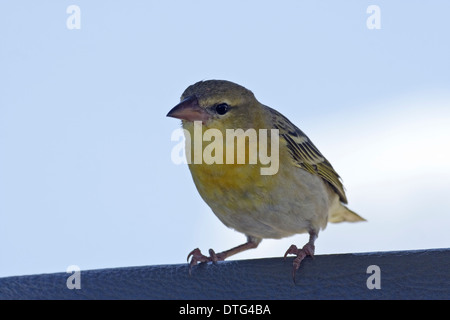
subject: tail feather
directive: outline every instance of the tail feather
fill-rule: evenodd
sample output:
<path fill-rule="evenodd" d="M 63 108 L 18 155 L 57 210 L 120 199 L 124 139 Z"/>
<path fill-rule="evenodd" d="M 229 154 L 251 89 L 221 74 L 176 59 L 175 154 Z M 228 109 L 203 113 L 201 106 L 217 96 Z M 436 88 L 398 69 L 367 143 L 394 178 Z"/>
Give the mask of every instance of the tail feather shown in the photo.
<path fill-rule="evenodd" d="M 332 211 L 329 217 L 329 222 L 336 223 L 343 222 L 345 221 L 350 222 L 367 221 L 367 220 L 363 218 L 353 211 L 349 209 L 345 206 L 342 204 L 340 204 L 337 209 Z"/>

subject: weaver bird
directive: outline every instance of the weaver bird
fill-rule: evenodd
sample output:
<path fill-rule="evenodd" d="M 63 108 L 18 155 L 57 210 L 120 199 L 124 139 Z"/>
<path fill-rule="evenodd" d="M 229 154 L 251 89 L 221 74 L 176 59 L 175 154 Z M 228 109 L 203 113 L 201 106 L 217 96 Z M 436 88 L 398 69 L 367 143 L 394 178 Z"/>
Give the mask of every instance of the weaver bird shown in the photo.
<path fill-rule="evenodd" d="M 251 164 L 227 163 L 226 159 L 221 163 L 189 163 L 190 172 L 199 193 L 215 214 L 225 225 L 246 235 L 247 242 L 231 249 L 219 253 L 209 250 L 209 256 L 203 255 L 198 248 L 189 253 L 188 257 L 190 273 L 193 266 L 201 262 L 218 262 L 247 249 L 256 248 L 263 238 L 281 238 L 303 233 L 309 233 L 309 241 L 300 249 L 293 245 L 285 252 L 284 259 L 289 253 L 294 255 L 292 275 L 295 282 L 295 274 L 305 256 L 313 256 L 315 248 L 314 243 L 320 230 L 326 228 L 327 222 L 364 221 L 360 216 L 346 207 L 347 200 L 341 179 L 330 163 L 303 132 L 279 112 L 259 102 L 251 91 L 235 83 L 222 80 L 199 81 L 188 87 L 181 96 L 181 101 L 166 116 L 182 119 L 182 128 L 192 137 L 195 133 L 195 123 L 201 123 L 202 133 L 209 129 L 219 130 L 225 137 L 228 129 L 279 129 L 279 151 L 269 144 L 268 149 L 272 152 L 278 151 L 279 160 L 279 170 L 274 175 L 262 175 L 260 169 L 265 166 L 260 162 Z M 246 143 L 245 150 L 247 160 L 252 149 Z M 186 150 L 194 151 L 192 143 L 186 146 Z"/>

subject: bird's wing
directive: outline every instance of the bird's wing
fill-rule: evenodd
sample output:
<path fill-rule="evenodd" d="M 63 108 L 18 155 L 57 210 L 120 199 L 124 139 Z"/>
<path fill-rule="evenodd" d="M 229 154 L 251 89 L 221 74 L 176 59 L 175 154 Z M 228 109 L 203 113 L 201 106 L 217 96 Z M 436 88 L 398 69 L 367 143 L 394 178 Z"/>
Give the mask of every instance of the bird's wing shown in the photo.
<path fill-rule="evenodd" d="M 281 140 L 284 139 L 291 155 L 294 165 L 320 177 L 331 186 L 334 191 L 339 195 L 341 202 L 347 204 L 347 199 L 345 193 L 344 188 L 339 176 L 327 159 L 320 152 L 306 135 L 283 115 L 272 108 L 267 107 L 271 113 L 273 125 L 279 132 Z"/>

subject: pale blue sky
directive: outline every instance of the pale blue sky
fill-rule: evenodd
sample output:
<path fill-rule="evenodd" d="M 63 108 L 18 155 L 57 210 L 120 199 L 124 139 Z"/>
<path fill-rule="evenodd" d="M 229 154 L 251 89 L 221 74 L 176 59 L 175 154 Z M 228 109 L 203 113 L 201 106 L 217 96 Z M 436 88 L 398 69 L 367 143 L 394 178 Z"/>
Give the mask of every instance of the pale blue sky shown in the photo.
<path fill-rule="evenodd" d="M 197 193 L 186 165 L 173 165 L 170 156 L 172 147 L 171 132 L 180 126 L 177 120 L 165 117 L 188 85 L 203 79 L 225 79 L 239 83 L 252 90 L 260 101 L 282 112 L 309 136 L 343 178 L 351 208 L 367 219 L 367 223 L 329 225 L 316 242 L 316 254 L 322 254 L 450 247 L 450 147 L 450 25 L 448 21 L 450 2 L 443 1 L 156 1 L 1 1 L 0 6 L 0 277 L 5 276 L 65 271 L 69 265 L 78 265 L 82 269 L 160 264 L 184 263 L 188 252 L 197 247 L 206 252 L 210 248 L 220 251 L 242 243 L 245 237 L 221 224 Z M 281 240 L 264 240 L 258 249 L 238 255 L 236 259 L 282 256 L 291 243 L 302 245 L 308 240 L 305 234 Z M 367 6 L 377 4 L 381 10 L 381 30 L 370 30 L 366 28 Z M 68 30 L 66 8 L 74 3 L 81 8 L 81 30 Z"/>

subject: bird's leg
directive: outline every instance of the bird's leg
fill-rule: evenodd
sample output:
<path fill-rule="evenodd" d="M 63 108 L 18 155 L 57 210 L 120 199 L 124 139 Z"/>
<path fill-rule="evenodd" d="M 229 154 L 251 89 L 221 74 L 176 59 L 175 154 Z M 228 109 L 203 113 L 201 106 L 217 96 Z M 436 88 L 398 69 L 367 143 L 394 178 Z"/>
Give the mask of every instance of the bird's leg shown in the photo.
<path fill-rule="evenodd" d="M 291 245 L 284 255 L 284 260 L 288 254 L 292 254 L 296 255 L 296 257 L 293 261 L 293 266 L 292 275 L 294 283 L 295 283 L 295 276 L 296 272 L 300 266 L 301 263 L 306 256 L 309 256 L 314 257 L 314 253 L 315 249 L 314 243 L 318 236 L 318 232 L 314 231 L 310 231 L 309 233 L 310 237 L 308 243 L 305 244 L 302 249 L 298 249 L 296 245 Z"/>
<path fill-rule="evenodd" d="M 246 250 L 254 248 L 258 246 L 261 241 L 261 239 L 250 236 L 247 236 L 247 242 L 243 244 L 222 252 L 216 254 L 213 249 L 209 249 L 209 257 L 203 255 L 199 249 L 197 248 L 190 252 L 187 258 L 189 265 L 189 274 L 191 274 L 192 267 L 198 263 L 211 262 L 215 263 L 218 261 L 222 261 L 231 256 Z M 189 263 L 189 260 L 192 255 L 192 259 Z"/>

